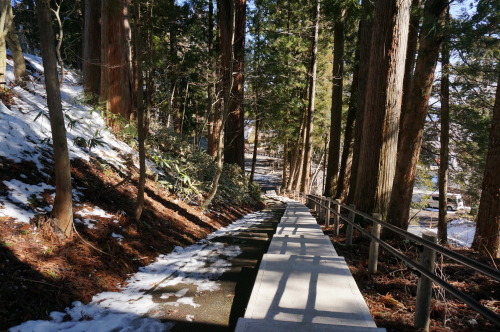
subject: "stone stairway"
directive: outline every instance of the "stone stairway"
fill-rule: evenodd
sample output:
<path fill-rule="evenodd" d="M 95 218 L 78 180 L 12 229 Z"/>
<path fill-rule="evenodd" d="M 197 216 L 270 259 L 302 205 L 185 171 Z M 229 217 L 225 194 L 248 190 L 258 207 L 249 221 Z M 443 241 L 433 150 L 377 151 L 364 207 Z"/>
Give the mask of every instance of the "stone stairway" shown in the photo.
<path fill-rule="evenodd" d="M 256 280 L 244 317 L 239 319 L 235 332 L 250 331 L 269 332 L 286 331 L 383 331 L 386 329 L 377 327 L 344 259 L 337 254 L 329 238 L 325 236 L 306 206 L 297 202 L 289 202 L 267 252 L 263 257 Z"/>

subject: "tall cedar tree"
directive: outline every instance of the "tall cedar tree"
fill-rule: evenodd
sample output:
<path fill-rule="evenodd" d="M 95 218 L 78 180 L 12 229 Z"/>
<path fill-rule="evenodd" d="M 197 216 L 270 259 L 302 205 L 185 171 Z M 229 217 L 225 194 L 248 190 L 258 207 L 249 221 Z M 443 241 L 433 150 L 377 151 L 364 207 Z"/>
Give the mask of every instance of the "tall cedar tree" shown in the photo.
<path fill-rule="evenodd" d="M 65 124 L 63 115 L 55 54 L 56 54 L 54 42 L 55 38 L 52 28 L 49 0 L 36 0 L 36 4 L 42 51 L 42 55 L 49 113 L 52 135 L 54 154 L 56 186 L 56 194 L 52 214 L 55 219 L 57 225 L 66 236 L 70 237 L 73 232 L 72 193 L 70 160 L 68 151 Z"/>
<path fill-rule="evenodd" d="M 403 118 L 400 141 L 397 156 L 396 170 L 388 216 L 388 220 L 402 229 L 408 229 L 409 215 L 413 189 L 420 152 L 426 115 L 433 82 L 435 69 L 444 33 L 448 0 L 427 0 L 424 9 L 424 18 L 419 40 L 419 48 L 414 77 L 411 84 L 410 106 L 407 113 Z"/>
<path fill-rule="evenodd" d="M 400 123 L 403 123 L 403 119 L 408 110 L 411 105 L 411 87 L 415 64 L 415 60 L 418 43 L 419 29 L 422 12 L 421 10 L 422 0 L 412 0 L 411 14 L 410 21 L 407 52 L 406 57 L 404 78 L 403 85 L 403 98 L 401 110 Z M 402 125 L 400 126 L 399 141 L 401 138 Z"/>
<path fill-rule="evenodd" d="M 339 179 L 339 164 L 340 154 L 341 134 L 342 112 L 342 107 L 344 59 L 344 21 L 343 14 L 340 14 L 334 25 L 334 43 L 333 76 L 332 99 L 330 133 L 330 140 L 328 154 L 328 160 L 325 187 L 324 192 L 327 197 L 335 197 Z"/>
<path fill-rule="evenodd" d="M 300 192 L 309 193 L 310 185 L 312 154 L 313 147 L 312 146 L 313 122 L 315 110 L 315 101 L 317 77 L 317 56 L 320 19 L 320 0 L 316 0 L 316 5 L 314 11 L 314 20 L 315 24 L 312 39 L 311 55 L 309 75 L 309 88 L 308 105 L 306 114 L 305 137 L 303 148 L 303 153 L 304 157 L 302 161 L 303 163 L 300 186 Z"/>
<path fill-rule="evenodd" d="M 233 66 L 234 49 L 232 46 L 235 39 L 235 15 L 234 4 L 232 0 L 218 0 L 217 5 L 218 9 L 219 37 L 221 56 L 222 91 L 223 93 L 222 112 L 219 113 L 222 126 L 224 125 L 229 115 L 231 105 L 232 93 L 232 87 L 234 83 Z M 203 208 L 207 208 L 217 193 L 219 182 L 223 169 L 224 141 L 224 135 L 222 132 L 218 138 L 217 146 L 216 165 L 216 172 L 213 179 L 210 191 L 202 204 Z"/>
<path fill-rule="evenodd" d="M 485 255 L 496 258 L 500 258 L 500 156 L 500 66 L 499 73 L 492 120 L 486 164 L 482 186 L 482 190 L 477 221 L 477 226 L 472 247 L 479 251 Z"/>
<path fill-rule="evenodd" d="M 93 94 L 97 96 L 100 92 L 101 68 L 101 29 L 100 20 L 101 6 L 100 2 L 92 0 L 85 0 L 84 23 L 83 50 L 83 60 L 82 65 L 84 92 Z"/>
<path fill-rule="evenodd" d="M 375 8 L 371 52 L 367 85 L 362 139 L 359 160 L 355 198 L 355 204 L 357 208 L 364 212 L 370 213 L 375 212 L 386 216 L 389 203 L 395 170 L 398 134 L 405 60 L 411 0 L 376 1 Z"/>
<path fill-rule="evenodd" d="M 127 120 L 131 118 L 132 112 L 132 95 L 133 91 L 132 86 L 131 63 L 130 43 L 129 39 L 130 29 L 128 18 L 128 10 L 129 0 L 101 0 L 101 81 L 100 85 L 101 93 L 100 95 L 102 100 L 106 101 L 106 108 L 108 112 L 120 115 Z M 113 122 L 113 126 L 118 130 L 118 123 Z"/>
<path fill-rule="evenodd" d="M 358 43 L 359 57 L 357 96 L 357 101 L 356 118 L 354 128 L 354 137 L 351 170 L 351 174 L 349 182 L 349 190 L 347 198 L 347 204 L 353 204 L 355 195 L 357 180 L 357 175 L 361 146 L 361 141 L 363 134 L 363 127 L 367 86 L 368 80 L 369 65 L 371 53 L 371 46 L 373 22 L 372 11 L 373 13 L 373 3 L 369 0 L 362 0 L 362 16 L 359 23 Z"/>
<path fill-rule="evenodd" d="M 232 0 L 234 8 L 234 39 L 233 46 L 234 58 L 233 71 L 230 75 L 234 75 L 234 81 L 231 87 L 231 94 L 232 94 L 229 113 L 225 126 L 225 136 L 224 161 L 228 164 L 237 164 L 244 170 L 244 75 L 245 36 L 246 20 L 246 0 Z"/>

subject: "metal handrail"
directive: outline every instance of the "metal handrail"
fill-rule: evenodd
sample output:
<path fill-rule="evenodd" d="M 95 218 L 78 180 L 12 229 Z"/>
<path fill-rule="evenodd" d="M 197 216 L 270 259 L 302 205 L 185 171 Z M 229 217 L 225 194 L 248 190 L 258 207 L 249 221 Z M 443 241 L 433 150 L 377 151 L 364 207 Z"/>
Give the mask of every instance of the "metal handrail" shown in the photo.
<path fill-rule="evenodd" d="M 331 201 L 345 209 L 354 213 L 366 219 L 379 224 L 388 229 L 413 241 L 423 245 L 452 259 L 478 271 L 500 282 L 500 272 L 496 269 L 484 264 L 480 263 L 465 256 L 456 253 L 446 248 L 408 232 L 403 230 L 400 228 L 384 221 L 377 219 L 367 214 L 340 203 L 332 199 Z M 315 195 L 308 195 L 317 198 L 319 197 Z M 328 208 L 328 207 L 319 203 L 324 208 Z M 346 218 L 341 218 L 346 221 L 349 222 Z M 330 212 L 335 212 L 330 209 Z"/>
<path fill-rule="evenodd" d="M 334 214 L 357 229 L 364 235 L 377 242 L 385 249 L 422 274 L 468 305 L 476 311 L 500 327 L 500 315 L 499 315 L 487 308 L 470 296 L 462 292 L 433 273 L 407 257 L 402 253 L 384 241 L 368 232 L 360 225 L 338 214 L 326 205 L 322 205 L 317 195 L 306 195 L 321 207 L 327 209 Z M 388 223 L 375 218 L 367 214 L 333 200 L 330 199 L 331 202 L 366 219 L 379 224 L 411 240 L 442 254 L 475 270 L 483 273 L 497 280 L 500 280 L 500 272 L 486 265 L 476 262 L 465 256 L 456 253 L 448 249 L 410 233 Z"/>

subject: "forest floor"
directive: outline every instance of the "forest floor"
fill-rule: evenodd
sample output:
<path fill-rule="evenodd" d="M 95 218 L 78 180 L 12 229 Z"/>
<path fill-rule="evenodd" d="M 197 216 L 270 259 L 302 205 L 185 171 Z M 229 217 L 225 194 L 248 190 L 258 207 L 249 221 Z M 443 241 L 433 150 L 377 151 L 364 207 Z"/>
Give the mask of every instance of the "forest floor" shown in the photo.
<path fill-rule="evenodd" d="M 345 246 L 345 233 L 341 233 L 338 237 L 333 237 L 331 229 L 326 229 L 324 233 L 329 234 L 338 254 L 345 258 L 354 277 L 368 305 L 377 325 L 385 328 L 389 331 L 417 331 L 413 326 L 418 276 L 401 261 L 390 253 L 381 249 L 378 266 L 378 272 L 370 275 L 367 270 L 370 241 L 356 233 L 352 246 Z M 430 331 L 498 331 L 498 327 L 493 326 L 489 321 L 439 287 L 433 285 L 434 297 L 432 301 Z M 500 283 L 465 266 L 438 255 L 437 273 L 450 284 L 481 302 L 483 305 L 500 314 Z M 500 265 L 500 259 L 490 260 L 480 256 L 469 248 L 449 248 L 484 264 L 496 267 Z M 404 254 L 414 260 L 418 260 L 419 248 L 407 241 L 399 245 L 395 243 L 390 244 L 398 247 Z"/>

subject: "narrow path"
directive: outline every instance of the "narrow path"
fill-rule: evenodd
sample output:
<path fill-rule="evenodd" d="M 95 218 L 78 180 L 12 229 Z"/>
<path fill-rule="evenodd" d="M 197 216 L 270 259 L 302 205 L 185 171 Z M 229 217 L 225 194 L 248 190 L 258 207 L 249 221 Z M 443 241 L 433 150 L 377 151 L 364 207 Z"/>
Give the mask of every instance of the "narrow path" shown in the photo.
<path fill-rule="evenodd" d="M 368 308 L 344 259 L 338 256 L 329 238 L 325 236 L 306 206 L 297 202 L 289 202 L 283 217 L 278 226 L 276 234 L 273 238 L 267 254 L 264 255 L 244 318 L 239 319 L 236 332 L 314 331 L 375 331 L 384 332 L 385 328 L 377 328 Z"/>

